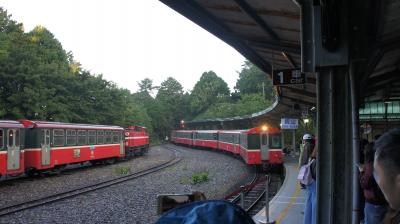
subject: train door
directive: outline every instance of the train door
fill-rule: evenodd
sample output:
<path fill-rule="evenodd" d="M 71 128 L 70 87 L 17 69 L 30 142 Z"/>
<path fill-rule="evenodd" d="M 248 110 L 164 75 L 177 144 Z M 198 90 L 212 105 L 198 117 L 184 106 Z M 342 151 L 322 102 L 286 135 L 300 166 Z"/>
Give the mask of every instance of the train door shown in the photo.
<path fill-rule="evenodd" d="M 9 129 L 7 132 L 7 170 L 16 170 L 20 169 L 20 130 L 16 129 Z"/>
<path fill-rule="evenodd" d="M 125 149 L 124 140 L 125 134 L 124 136 L 120 136 L 123 134 L 121 132 L 117 132 L 118 135 L 120 140 L 120 155 L 124 155 L 125 153 Z"/>
<path fill-rule="evenodd" d="M 261 160 L 263 161 L 267 161 L 269 159 L 268 156 L 269 147 L 267 146 L 269 146 L 268 141 L 269 141 L 268 138 L 268 134 L 266 133 L 261 133 L 260 143 L 261 155 Z"/>
<path fill-rule="evenodd" d="M 41 161 L 43 166 L 51 165 L 50 164 L 51 153 L 50 142 L 50 130 L 48 129 L 42 129 L 41 133 L 42 135 L 41 144 Z"/>

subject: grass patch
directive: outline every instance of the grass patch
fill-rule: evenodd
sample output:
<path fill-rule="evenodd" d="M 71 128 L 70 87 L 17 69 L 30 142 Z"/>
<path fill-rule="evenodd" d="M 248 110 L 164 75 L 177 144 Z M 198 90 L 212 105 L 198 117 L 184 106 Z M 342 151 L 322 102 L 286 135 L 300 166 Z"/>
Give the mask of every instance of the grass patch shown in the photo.
<path fill-rule="evenodd" d="M 115 170 L 116 173 L 120 175 L 126 175 L 131 173 L 131 168 L 128 166 L 123 166 L 125 167 L 119 166 L 121 167 L 116 167 Z"/>
<path fill-rule="evenodd" d="M 193 174 L 191 179 L 193 184 L 197 184 L 208 181 L 209 179 L 209 174 L 206 170 L 205 172 L 198 172 Z"/>

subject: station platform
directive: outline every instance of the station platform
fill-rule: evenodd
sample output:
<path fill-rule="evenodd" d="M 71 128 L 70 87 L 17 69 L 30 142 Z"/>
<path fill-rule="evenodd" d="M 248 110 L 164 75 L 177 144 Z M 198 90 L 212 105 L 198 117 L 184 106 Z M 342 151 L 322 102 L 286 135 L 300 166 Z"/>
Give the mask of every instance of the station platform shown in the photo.
<path fill-rule="evenodd" d="M 270 221 L 274 220 L 278 224 L 295 224 L 303 222 L 305 201 L 305 190 L 302 190 L 297 180 L 298 172 L 298 157 L 286 156 L 284 161 L 285 171 L 285 179 L 279 191 L 269 203 Z M 260 220 L 265 220 L 265 206 L 260 212 L 253 216 L 253 220 L 257 223 L 261 223 Z"/>

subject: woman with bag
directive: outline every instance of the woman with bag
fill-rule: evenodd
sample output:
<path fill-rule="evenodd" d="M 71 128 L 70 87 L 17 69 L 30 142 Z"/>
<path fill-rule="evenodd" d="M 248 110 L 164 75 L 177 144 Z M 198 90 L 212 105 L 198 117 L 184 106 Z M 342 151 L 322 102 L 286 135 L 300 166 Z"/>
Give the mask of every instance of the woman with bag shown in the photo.
<path fill-rule="evenodd" d="M 306 185 L 306 198 L 304 214 L 304 219 L 303 224 L 316 224 L 316 211 L 315 207 L 316 203 L 316 175 L 315 171 L 316 157 L 316 149 L 311 135 L 306 133 L 303 137 L 304 145 L 304 150 L 300 156 L 301 166 L 300 172 L 298 177 L 303 184 Z"/>

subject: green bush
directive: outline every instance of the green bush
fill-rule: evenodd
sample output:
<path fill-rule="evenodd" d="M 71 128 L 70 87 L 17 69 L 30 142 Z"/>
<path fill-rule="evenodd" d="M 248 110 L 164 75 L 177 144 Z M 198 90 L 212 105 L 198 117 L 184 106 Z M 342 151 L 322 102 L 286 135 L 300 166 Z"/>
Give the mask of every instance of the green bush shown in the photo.
<path fill-rule="evenodd" d="M 209 179 L 209 173 L 207 172 L 197 172 L 199 173 L 194 173 L 192 176 L 192 180 L 193 184 L 196 184 L 208 181 Z"/>
<path fill-rule="evenodd" d="M 126 175 L 130 173 L 131 172 L 130 167 L 126 166 L 127 167 L 119 167 L 115 168 L 115 172 L 120 175 Z"/>

